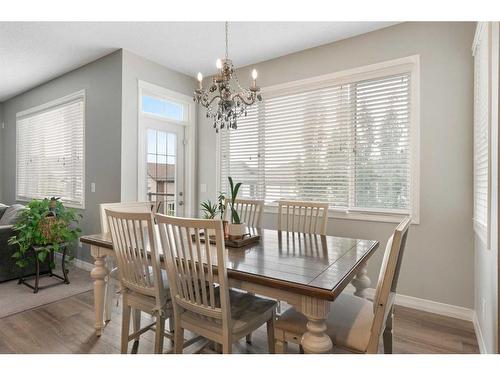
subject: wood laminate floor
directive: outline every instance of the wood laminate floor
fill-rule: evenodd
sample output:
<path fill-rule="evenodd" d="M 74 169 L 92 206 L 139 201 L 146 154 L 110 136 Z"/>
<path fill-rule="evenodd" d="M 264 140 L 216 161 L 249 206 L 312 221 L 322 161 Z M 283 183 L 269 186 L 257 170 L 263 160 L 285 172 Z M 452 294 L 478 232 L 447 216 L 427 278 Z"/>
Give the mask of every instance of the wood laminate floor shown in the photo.
<path fill-rule="evenodd" d="M 0 353 L 120 353 L 120 326 L 121 320 L 119 308 L 115 308 L 111 321 L 106 328 L 102 337 L 97 338 L 94 333 L 93 291 L 91 291 L 6 317 L 0 319 Z M 394 336 L 394 353 L 479 353 L 478 346 L 472 323 L 456 319 L 396 306 L 395 311 Z M 267 353 L 267 343 L 265 325 L 254 334 L 253 344 L 249 345 L 243 340 L 233 346 L 233 352 L 246 353 Z M 154 332 L 147 332 L 141 338 L 137 353 L 153 353 Z M 290 352 L 298 353 L 298 347 L 290 345 Z M 166 352 L 170 347 L 170 342 L 166 338 L 165 343 Z M 198 349 L 195 344 L 186 351 L 192 352 Z M 148 317 L 144 315 L 143 322 L 149 321 Z M 128 351 L 132 350 L 131 343 Z"/>

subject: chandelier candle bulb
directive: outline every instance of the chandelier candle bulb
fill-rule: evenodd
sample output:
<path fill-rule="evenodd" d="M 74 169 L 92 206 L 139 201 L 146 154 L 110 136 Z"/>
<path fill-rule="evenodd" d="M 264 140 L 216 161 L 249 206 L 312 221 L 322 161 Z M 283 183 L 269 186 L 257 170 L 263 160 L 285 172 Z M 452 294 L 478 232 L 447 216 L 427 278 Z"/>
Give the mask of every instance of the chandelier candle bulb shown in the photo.
<path fill-rule="evenodd" d="M 199 72 L 197 76 L 197 77 L 199 84 L 199 88 L 201 91 L 202 87 L 202 84 L 203 76 L 201 72 Z"/>

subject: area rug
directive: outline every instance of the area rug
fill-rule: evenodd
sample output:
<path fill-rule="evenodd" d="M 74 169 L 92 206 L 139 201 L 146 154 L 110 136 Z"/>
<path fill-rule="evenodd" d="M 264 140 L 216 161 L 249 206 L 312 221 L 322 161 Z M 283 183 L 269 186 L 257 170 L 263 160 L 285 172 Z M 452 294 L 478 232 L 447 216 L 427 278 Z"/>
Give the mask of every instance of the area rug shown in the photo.
<path fill-rule="evenodd" d="M 75 267 L 71 265 L 69 274 L 70 284 L 64 284 L 60 283 L 49 288 L 40 289 L 38 293 L 34 294 L 32 289 L 24 285 L 20 284 L 16 280 L 0 283 L 0 318 L 31 309 L 88 291 L 93 290 L 93 284 L 89 272 Z M 51 277 L 40 277 L 40 287 L 51 284 L 56 284 L 61 280 Z M 34 284 L 34 279 L 29 281 Z M 59 272 L 59 269 L 54 272 Z"/>

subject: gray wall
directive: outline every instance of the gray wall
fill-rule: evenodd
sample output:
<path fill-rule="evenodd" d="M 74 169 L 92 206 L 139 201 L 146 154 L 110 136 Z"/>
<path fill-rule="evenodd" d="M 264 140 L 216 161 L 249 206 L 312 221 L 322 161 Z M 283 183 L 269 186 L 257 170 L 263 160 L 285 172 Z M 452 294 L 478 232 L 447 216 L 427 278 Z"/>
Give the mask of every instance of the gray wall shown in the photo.
<path fill-rule="evenodd" d="M 3 170 L 4 150 L 3 143 L 2 139 L 3 139 L 4 130 L 2 129 L 3 121 L 3 103 L 0 103 L 0 202 L 1 204 L 4 200 L 2 192 L 3 183 L 2 185 L 3 174 Z"/>
<path fill-rule="evenodd" d="M 121 197 L 122 201 L 134 201 L 138 199 L 137 192 L 137 183 L 138 127 L 138 80 L 144 81 L 187 95 L 192 95 L 195 85 L 195 79 L 191 77 L 172 70 L 127 51 L 123 49 L 122 106 L 122 134 Z"/>
<path fill-rule="evenodd" d="M 471 308 L 474 304 L 474 270 L 473 237 L 471 225 L 472 211 L 472 134 L 473 106 L 473 64 L 471 49 L 475 25 L 471 23 L 438 23 L 427 22 L 401 24 L 327 45 L 307 50 L 240 69 L 238 75 L 242 83 L 250 82 L 250 70 L 255 67 L 259 72 L 259 85 L 263 87 L 412 55 L 419 54 L 421 59 L 421 129 L 420 224 L 411 227 L 398 289 L 399 293 L 449 304 Z M 395 225 L 386 223 L 335 219 L 330 221 L 328 233 L 335 235 L 376 239 L 381 242 L 380 249 L 370 262 L 369 275 L 374 287 L 386 242 Z M 200 200 L 216 197 L 215 184 L 215 132 L 204 117 L 204 111 L 200 110 L 198 118 L 198 178 L 200 184 L 207 184 L 207 193 L 198 192 Z M 269 213 L 264 219 L 264 227 L 274 226 L 275 218 Z"/>
<path fill-rule="evenodd" d="M 82 89 L 86 89 L 85 136 L 85 208 L 82 212 L 84 216 L 81 225 L 84 233 L 94 233 L 100 231 L 98 203 L 119 201 L 120 197 L 121 114 L 122 66 L 122 51 L 111 54 L 6 101 L 4 105 L 4 115 L 5 127 L 1 146 L 2 152 L 5 158 L 1 184 L 3 192 L 2 201 L 12 204 L 15 200 L 16 156 L 16 113 L 64 96 Z M 77 249 L 77 257 L 88 261 L 92 260 L 88 250 Z M 96 193 L 90 193 L 90 182 L 96 182 Z"/>

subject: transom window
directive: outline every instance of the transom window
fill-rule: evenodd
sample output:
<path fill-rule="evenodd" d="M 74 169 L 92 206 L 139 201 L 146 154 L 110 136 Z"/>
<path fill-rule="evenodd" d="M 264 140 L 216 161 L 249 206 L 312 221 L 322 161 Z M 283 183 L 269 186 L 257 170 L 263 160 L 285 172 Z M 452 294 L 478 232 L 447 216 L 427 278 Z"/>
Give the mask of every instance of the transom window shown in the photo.
<path fill-rule="evenodd" d="M 413 104 L 412 76 L 414 65 L 406 63 L 392 68 L 348 76 L 339 76 L 329 80 L 311 82 L 263 91 L 264 101 L 248 111 L 247 116 L 238 121 L 238 129 L 222 132 L 220 145 L 221 159 L 220 187 L 227 192 L 227 175 L 243 183 L 241 191 L 243 196 L 265 200 L 269 206 L 279 199 L 289 199 L 328 202 L 333 210 L 405 214 L 412 214 L 418 170 L 414 166 L 417 159 L 413 149 L 412 111 L 416 110 Z"/>
<path fill-rule="evenodd" d="M 151 95 L 143 94 L 142 97 L 142 112 L 146 114 L 157 116 L 167 119 L 177 121 L 186 121 L 185 108 L 184 104 Z"/>
<path fill-rule="evenodd" d="M 85 95 L 82 91 L 29 110 L 17 114 L 16 125 L 16 153 L 17 163 L 16 186 L 16 199 L 23 201 L 34 199 L 41 199 L 54 196 L 59 198 L 69 206 L 84 208 L 84 129 Z"/>

